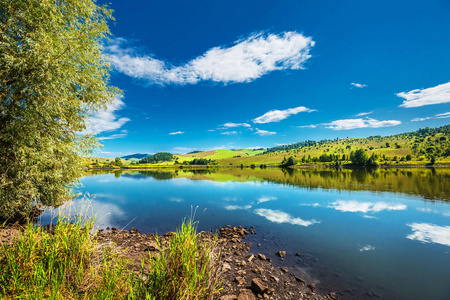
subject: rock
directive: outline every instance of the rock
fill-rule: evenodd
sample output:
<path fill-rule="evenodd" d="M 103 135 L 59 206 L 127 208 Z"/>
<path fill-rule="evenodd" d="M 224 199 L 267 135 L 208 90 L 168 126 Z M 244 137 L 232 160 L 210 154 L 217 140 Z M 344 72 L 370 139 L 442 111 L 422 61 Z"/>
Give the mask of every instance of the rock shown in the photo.
<path fill-rule="evenodd" d="M 251 262 L 254 258 L 256 256 L 252 255 L 246 260 L 249 262 Z"/>
<path fill-rule="evenodd" d="M 259 244 L 257 244 L 258 247 L 262 247 L 261 246 L 260 242 Z"/>
<path fill-rule="evenodd" d="M 252 270 L 254 273 L 258 274 L 262 274 L 264 270 L 260 267 L 259 266 L 255 266 Z"/>
<path fill-rule="evenodd" d="M 243 285 L 245 282 L 245 278 L 243 277 L 237 276 L 239 277 L 235 277 L 234 280 L 238 285 Z"/>
<path fill-rule="evenodd" d="M 118 228 L 114 227 L 113 227 L 110 229 L 114 232 L 118 231 Z"/>
<path fill-rule="evenodd" d="M 264 255 L 260 253 L 258 254 L 258 258 L 262 260 L 266 260 L 266 259 L 265 255 Z"/>
<path fill-rule="evenodd" d="M 302 278 L 295 276 L 296 281 L 300 282 L 300 284 L 301 282 L 304 286 L 306 282 L 304 282 L 306 281 L 302 279 Z"/>
<path fill-rule="evenodd" d="M 303 256 L 302 254 L 297 252 L 296 255 L 296 256 L 300 256 L 298 257 Z"/>
<path fill-rule="evenodd" d="M 312 284 L 308 284 L 307 287 L 313 292 L 314 292 L 316 288 L 314 283 L 310 283 Z"/>
<path fill-rule="evenodd" d="M 268 285 L 259 278 L 254 278 L 251 283 L 252 290 L 257 294 L 263 294 L 268 291 Z"/>
<path fill-rule="evenodd" d="M 229 271 L 230 269 L 231 271 L 231 267 L 228 263 L 224 262 L 222 267 L 222 271 L 225 272 Z"/>
<path fill-rule="evenodd" d="M 270 276 L 271 280 L 272 280 L 276 282 L 279 282 L 279 278 L 272 275 Z"/>
<path fill-rule="evenodd" d="M 283 273 L 287 273 L 289 271 L 285 268 L 281 268 L 281 270 Z"/>
<path fill-rule="evenodd" d="M 240 300 L 256 300 L 255 296 L 253 294 L 250 290 L 241 290 L 241 291 L 237 299 Z"/>
<path fill-rule="evenodd" d="M 286 255 L 286 251 L 279 251 L 275 254 L 278 256 L 282 258 L 284 258 Z"/>
<path fill-rule="evenodd" d="M 177 233 L 173 232 L 166 232 L 168 233 L 164 234 L 164 237 L 171 237 L 177 235 Z"/>
<path fill-rule="evenodd" d="M 133 228 L 130 229 L 130 233 L 133 234 L 134 234 L 138 233 L 138 229 L 133 227 Z"/>

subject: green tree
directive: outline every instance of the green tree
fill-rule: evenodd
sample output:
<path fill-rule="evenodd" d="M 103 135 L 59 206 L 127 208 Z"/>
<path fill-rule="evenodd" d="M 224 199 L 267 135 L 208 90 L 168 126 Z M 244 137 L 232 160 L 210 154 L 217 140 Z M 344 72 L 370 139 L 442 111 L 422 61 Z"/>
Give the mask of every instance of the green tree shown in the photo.
<path fill-rule="evenodd" d="M 93 0 L 1 0 L 0 9 L 0 218 L 24 215 L 31 211 L 33 204 L 56 205 L 72 197 L 71 188 L 81 174 L 82 168 L 81 156 L 89 154 L 98 144 L 93 136 L 84 134 L 86 127 L 86 118 L 91 114 L 106 107 L 119 94 L 119 90 L 109 85 L 110 64 L 102 49 L 102 44 L 110 35 L 107 22 L 111 18 L 111 11 L 104 6 L 98 7 Z"/>
<path fill-rule="evenodd" d="M 369 159 L 369 157 L 367 153 L 363 148 L 356 150 L 355 152 L 351 152 L 350 156 L 350 160 L 351 160 L 353 164 L 361 166 L 365 166 L 367 163 Z"/>
<path fill-rule="evenodd" d="M 120 167 L 124 165 L 123 164 L 120 157 L 116 157 L 115 160 L 115 164 L 114 162 L 115 165 Z"/>

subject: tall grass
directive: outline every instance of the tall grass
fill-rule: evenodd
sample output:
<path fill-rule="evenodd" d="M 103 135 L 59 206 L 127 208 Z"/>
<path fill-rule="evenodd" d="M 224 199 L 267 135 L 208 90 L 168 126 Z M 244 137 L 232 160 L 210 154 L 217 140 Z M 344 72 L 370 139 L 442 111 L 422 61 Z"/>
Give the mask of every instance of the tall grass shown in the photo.
<path fill-rule="evenodd" d="M 166 246 L 164 246 L 161 239 L 157 237 L 157 241 L 158 245 L 161 250 L 159 254 L 154 256 L 149 255 L 149 258 L 142 261 L 142 276 L 143 280 L 138 282 L 135 289 L 135 295 L 139 298 L 162 300 L 176 300 L 211 299 L 217 294 L 220 289 L 219 270 L 219 261 L 220 253 L 216 247 L 217 238 L 202 240 L 197 234 L 196 224 L 191 220 L 187 221 L 185 220 L 177 230 L 176 235 L 171 236 Z"/>
<path fill-rule="evenodd" d="M 123 299 L 128 294 L 131 284 L 126 260 L 110 248 L 98 245 L 91 234 L 94 222 L 90 220 L 84 220 L 80 218 L 74 223 L 70 223 L 66 217 L 60 217 L 54 229 L 50 231 L 28 224 L 24 230 L 12 245 L 2 245 L 0 249 L 0 298 L 5 299 Z"/>
<path fill-rule="evenodd" d="M 12 245 L 0 245 L 0 299 L 140 299 L 171 300 L 212 299 L 220 289 L 220 285 L 218 273 L 220 252 L 216 248 L 216 237 L 212 238 L 208 235 L 201 237 L 197 235 L 196 224 L 191 221 L 184 221 L 176 234 L 170 237 L 168 242 L 160 238 L 156 238 L 160 252 L 142 260 L 142 271 L 139 275 L 130 271 L 130 263 L 112 247 L 98 244 L 92 233 L 94 220 L 77 217 L 72 224 L 67 217 L 59 216 L 56 226 L 49 230 L 28 224 L 21 232 Z"/>

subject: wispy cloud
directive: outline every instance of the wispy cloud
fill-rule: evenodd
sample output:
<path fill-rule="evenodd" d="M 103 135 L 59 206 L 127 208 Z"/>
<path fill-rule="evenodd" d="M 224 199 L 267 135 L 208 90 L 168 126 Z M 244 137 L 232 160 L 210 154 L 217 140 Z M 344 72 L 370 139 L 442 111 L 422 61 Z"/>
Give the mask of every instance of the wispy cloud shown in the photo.
<path fill-rule="evenodd" d="M 219 134 L 226 135 L 235 135 L 239 133 L 236 131 L 224 131 L 226 132 L 222 132 Z"/>
<path fill-rule="evenodd" d="M 450 82 L 443 84 L 434 87 L 423 89 L 417 89 L 406 92 L 396 93 L 397 96 L 405 99 L 400 106 L 401 107 L 409 108 L 414 107 L 419 107 L 427 105 L 446 103 L 450 103 Z"/>
<path fill-rule="evenodd" d="M 367 85 L 358 83 L 351 83 L 351 85 L 352 87 L 361 88 L 367 87 Z"/>
<path fill-rule="evenodd" d="M 411 120 L 412 122 L 416 122 L 423 121 L 431 119 L 437 119 L 450 118 L 450 112 L 445 112 L 447 113 L 436 114 L 435 116 L 431 117 L 424 117 L 422 118 L 418 117 Z"/>
<path fill-rule="evenodd" d="M 369 115 L 373 113 L 373 111 L 369 111 L 371 112 L 364 112 L 354 115 L 357 116 L 364 116 Z"/>
<path fill-rule="evenodd" d="M 122 130 L 121 133 L 117 134 L 113 134 L 108 136 L 103 136 L 97 138 L 100 140 L 106 140 L 117 139 L 127 137 L 128 131 L 126 130 Z"/>
<path fill-rule="evenodd" d="M 278 34 L 260 32 L 253 34 L 246 38 L 238 40 L 231 46 L 221 46 L 210 49 L 200 56 L 178 66 L 172 64 L 156 58 L 152 55 L 139 55 L 135 48 L 127 48 L 127 41 L 122 38 L 117 38 L 105 49 L 114 67 L 119 71 L 131 77 L 145 80 L 149 83 L 162 85 L 175 84 L 183 85 L 188 84 L 196 84 L 202 81 L 208 81 L 224 83 L 250 82 L 272 71 L 290 69 L 294 70 L 303 68 L 304 63 L 311 57 L 309 53 L 315 43 L 311 38 L 292 31 Z"/>
<path fill-rule="evenodd" d="M 176 131 L 178 132 L 172 132 L 168 134 L 170 135 L 180 135 L 186 133 L 182 131 Z"/>
<path fill-rule="evenodd" d="M 257 128 L 256 129 L 256 130 L 254 134 L 258 135 L 263 136 L 275 135 L 277 133 L 275 132 L 268 131 L 264 130 L 261 130 Z"/>
<path fill-rule="evenodd" d="M 364 213 L 373 212 L 379 212 L 385 210 L 391 211 L 392 210 L 404 210 L 408 207 L 403 204 L 395 204 L 383 202 L 377 202 L 373 203 L 369 202 L 360 202 L 352 200 L 339 200 L 331 203 L 328 207 L 344 212 L 360 212 Z"/>
<path fill-rule="evenodd" d="M 106 110 L 101 111 L 97 112 L 90 117 L 88 119 L 86 123 L 87 129 L 83 132 L 86 133 L 98 134 L 104 132 L 108 132 L 116 130 L 122 127 L 126 123 L 131 119 L 123 117 L 121 119 L 116 112 L 124 108 L 125 104 L 120 97 L 115 97 L 112 103 L 108 104 Z"/>
<path fill-rule="evenodd" d="M 375 119 L 369 118 L 365 119 L 359 118 L 357 119 L 347 119 L 337 120 L 330 123 L 326 123 L 322 124 L 327 128 L 335 130 L 347 130 L 361 128 L 375 128 L 396 126 L 402 123 L 397 120 L 388 120 L 380 121 Z"/>
<path fill-rule="evenodd" d="M 320 223 L 320 222 L 313 219 L 311 220 L 304 220 L 300 218 L 295 218 L 288 214 L 284 212 L 278 210 L 264 209 L 256 209 L 255 212 L 256 214 L 264 217 L 270 221 L 276 223 L 288 223 L 290 224 L 303 226 L 307 227 L 314 224 Z"/>
<path fill-rule="evenodd" d="M 406 224 L 411 228 L 413 232 L 407 236 L 408 239 L 415 240 L 419 241 L 423 243 L 435 243 L 447 246 L 450 246 L 450 226 L 440 226 L 432 224 L 424 223 L 414 223 L 410 224 Z"/>
<path fill-rule="evenodd" d="M 298 128 L 315 128 L 319 125 L 315 124 L 312 124 L 314 125 L 309 125 L 295 126 Z"/>
<path fill-rule="evenodd" d="M 443 118 L 450 118 L 450 112 L 445 112 L 447 113 L 443 113 L 435 115 L 435 117 L 440 119 Z"/>
<path fill-rule="evenodd" d="M 263 123 L 278 122 L 287 118 L 292 115 L 299 114 L 297 113 L 304 112 L 313 112 L 317 110 L 307 108 L 303 106 L 298 106 L 300 107 L 291 108 L 284 110 L 272 110 L 268 112 L 263 115 L 252 120 L 254 123 L 263 124 Z"/>
<path fill-rule="evenodd" d="M 251 127 L 251 125 L 247 123 L 237 123 L 230 122 L 226 123 L 220 126 L 227 128 L 244 127 Z"/>

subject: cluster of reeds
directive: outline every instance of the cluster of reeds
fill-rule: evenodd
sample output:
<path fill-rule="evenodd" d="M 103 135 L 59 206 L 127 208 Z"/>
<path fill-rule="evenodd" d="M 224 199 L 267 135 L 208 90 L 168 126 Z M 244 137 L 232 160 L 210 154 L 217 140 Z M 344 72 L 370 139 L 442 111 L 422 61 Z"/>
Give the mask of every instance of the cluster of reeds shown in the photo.
<path fill-rule="evenodd" d="M 212 238 L 208 237 L 200 238 L 197 234 L 196 223 L 191 220 L 185 220 L 174 235 L 173 234 L 169 240 L 167 245 L 163 245 L 162 239 L 157 238 L 158 245 L 161 250 L 158 255 L 150 256 L 142 261 L 142 276 L 143 280 L 139 281 L 136 290 L 138 298 L 161 300 L 170 300 L 181 299 L 185 300 L 202 299 L 213 299 L 220 289 L 219 268 L 219 261 L 220 253 L 216 247 L 217 237 Z"/>

